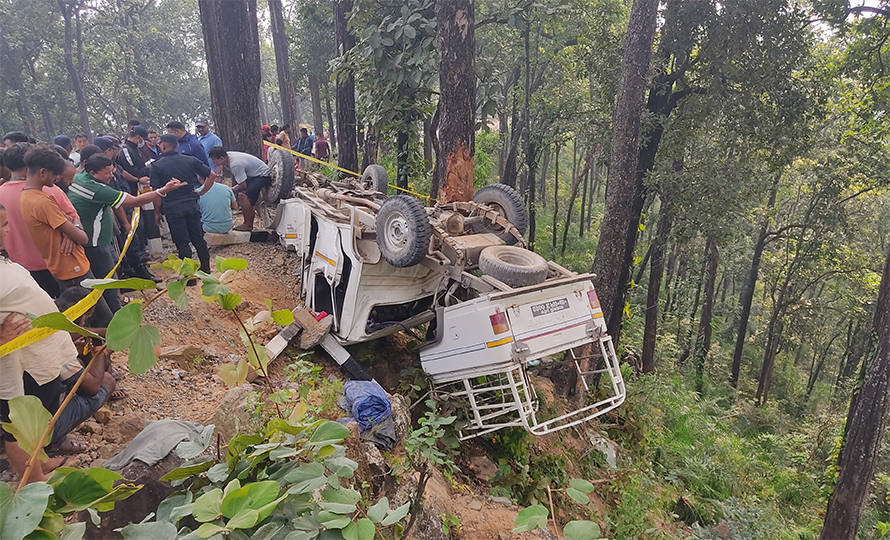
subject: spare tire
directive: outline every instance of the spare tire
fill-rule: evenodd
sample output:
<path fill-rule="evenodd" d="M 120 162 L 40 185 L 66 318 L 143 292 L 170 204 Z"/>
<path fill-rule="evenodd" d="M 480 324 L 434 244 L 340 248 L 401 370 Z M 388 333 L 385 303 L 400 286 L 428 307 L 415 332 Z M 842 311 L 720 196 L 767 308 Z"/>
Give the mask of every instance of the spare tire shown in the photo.
<path fill-rule="evenodd" d="M 385 261 L 394 267 L 403 268 L 418 264 L 428 252 L 429 243 L 432 231 L 426 211 L 421 203 L 414 198 L 404 195 L 399 195 L 386 199 L 378 212 L 376 220 L 376 232 L 377 244 Z"/>
<path fill-rule="evenodd" d="M 519 195 L 514 189 L 504 184 L 497 183 L 486 186 L 478 190 L 473 197 L 473 201 L 490 207 L 513 225 L 521 234 L 525 234 L 528 226 L 528 212 Z M 474 225 L 473 229 L 475 233 L 489 232 L 502 233 L 503 229 L 489 225 Z M 516 238 L 511 234 L 506 234 L 501 237 L 510 244 L 516 243 Z"/>
<path fill-rule="evenodd" d="M 272 205 L 276 204 L 282 199 L 290 198 L 294 184 L 295 165 L 293 155 L 286 151 L 275 148 L 270 148 L 267 155 L 267 163 L 271 171 L 270 175 L 272 179 L 271 184 L 260 193 L 265 202 Z"/>
<path fill-rule="evenodd" d="M 387 172 L 385 168 L 376 164 L 372 164 L 367 166 L 362 175 L 360 183 L 364 189 L 378 192 L 386 195 L 388 191 L 388 183 Z"/>
<path fill-rule="evenodd" d="M 547 262 L 543 257 L 531 251 L 515 246 L 490 246 L 481 251 L 479 258 L 479 267 L 482 272 L 512 287 L 521 287 L 538 284 L 544 281 L 547 277 L 549 269 Z"/>

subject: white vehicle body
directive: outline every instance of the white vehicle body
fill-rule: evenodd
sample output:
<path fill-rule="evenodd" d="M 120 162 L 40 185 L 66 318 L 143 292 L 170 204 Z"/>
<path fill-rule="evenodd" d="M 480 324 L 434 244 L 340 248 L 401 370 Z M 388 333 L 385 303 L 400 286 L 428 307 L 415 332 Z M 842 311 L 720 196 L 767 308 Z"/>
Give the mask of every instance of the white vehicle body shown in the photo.
<path fill-rule="evenodd" d="M 426 210 L 437 235 L 431 239 L 429 252 L 419 264 L 399 269 L 386 261 L 378 247 L 375 210 L 380 208 L 381 195 L 350 188 L 297 187 L 292 198 L 280 201 L 274 226 L 283 245 L 300 255 L 301 299 L 314 313 L 327 312 L 333 319 L 330 335 L 321 344 L 342 365 L 351 359 L 342 346 L 363 342 L 429 323 L 428 340 L 419 347 L 421 366 L 430 377 L 435 398 L 463 401 L 468 409 L 468 423 L 462 436 L 468 438 L 509 426 L 521 426 L 538 436 L 589 420 L 621 405 L 625 395 L 624 384 L 590 275 L 577 275 L 549 261 L 545 281 L 522 287 L 511 287 L 491 276 L 478 274 L 479 253 L 485 248 L 505 244 L 504 237 L 486 232 L 449 235 L 435 225 L 454 219 L 455 205 Z M 542 423 L 536 419 L 537 401 L 527 370 L 529 361 L 553 362 L 565 351 L 565 361 L 573 362 L 586 389 L 589 377 L 608 377 L 609 397 Z M 571 350 L 588 345 L 593 352 L 585 357 L 575 357 Z"/>

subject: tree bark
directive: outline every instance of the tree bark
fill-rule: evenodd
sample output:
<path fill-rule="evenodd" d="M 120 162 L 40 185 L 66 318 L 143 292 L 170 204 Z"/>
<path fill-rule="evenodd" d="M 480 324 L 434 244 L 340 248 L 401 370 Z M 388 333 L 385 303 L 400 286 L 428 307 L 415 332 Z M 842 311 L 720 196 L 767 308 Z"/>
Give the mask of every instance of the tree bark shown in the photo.
<path fill-rule="evenodd" d="M 281 0 L 269 0 L 269 10 L 272 36 L 275 55 L 280 97 L 284 124 L 289 124 L 294 127 L 298 125 L 300 120 L 296 106 L 296 102 L 293 85 L 291 79 L 291 70 L 288 52 L 288 42 L 286 34 Z"/>
<path fill-rule="evenodd" d="M 35 119 L 31 111 L 27 92 L 24 87 L 20 66 L 16 66 L 2 21 L 0 23 L 0 54 L 8 59 L 6 68 L 15 89 L 18 94 L 18 99 L 17 104 L 20 117 L 24 125 L 23 127 L 26 134 L 34 136 L 37 134 L 37 127 Z"/>
<path fill-rule="evenodd" d="M 396 182 L 397 186 L 403 189 L 408 189 L 409 180 L 408 177 L 408 165 L 409 147 L 410 135 L 406 132 L 400 132 L 397 136 L 397 177 Z"/>
<path fill-rule="evenodd" d="M 750 315 L 755 288 L 758 277 L 762 254 L 765 247 L 768 231 L 768 221 L 765 221 L 761 227 L 755 247 L 749 272 L 739 298 L 739 324 L 731 371 L 730 384 L 737 389 L 744 343 L 747 337 L 747 327 Z M 768 204 L 768 208 L 772 208 L 775 204 L 778 186 L 777 180 L 771 190 Z"/>
<path fill-rule="evenodd" d="M 655 363 L 654 354 L 657 336 L 659 301 L 662 278 L 664 270 L 664 251 L 671 225 L 668 204 L 663 200 L 662 207 L 657 227 L 657 236 L 651 247 L 650 264 L 650 271 L 648 285 L 642 355 L 641 360 L 643 373 L 651 373 L 655 371 Z"/>
<path fill-rule="evenodd" d="M 434 168 L 437 175 L 438 197 L 441 202 L 469 201 L 473 195 L 475 127 L 475 20 L 473 0 L 440 0 L 435 6 L 438 33 L 440 93 L 438 109 L 440 117 L 437 126 L 437 134 L 439 149 L 436 156 L 438 167 Z"/>
<path fill-rule="evenodd" d="M 560 254 L 562 257 L 565 253 L 567 238 L 571 221 L 574 203 L 577 196 L 581 178 L 582 176 L 587 174 L 593 158 L 593 150 L 587 150 L 582 170 L 573 178 L 572 189 L 567 207 L 567 212 L 565 226 L 563 230 L 562 242 Z"/>
<path fill-rule="evenodd" d="M 261 158 L 263 154 L 259 118 L 260 58 L 257 21 L 256 0 L 230 0 L 224 3 L 213 0 L 198 0 L 202 25 L 210 86 L 213 116 L 217 134 L 226 142 L 229 149 L 249 153 Z"/>
<path fill-rule="evenodd" d="M 557 220 L 559 209 L 559 154 L 562 147 L 560 143 L 555 150 L 555 168 L 554 183 L 553 212 L 552 235 L 552 251 L 555 253 L 557 243 L 558 231 L 558 220 Z"/>
<path fill-rule="evenodd" d="M 376 127 L 372 126 L 368 126 L 364 139 L 363 156 L 361 167 L 362 172 L 366 169 L 368 165 L 376 164 L 378 159 L 379 139 L 378 133 Z"/>
<path fill-rule="evenodd" d="M 329 125 L 329 136 L 328 140 L 332 152 L 336 150 L 335 121 L 334 123 L 333 109 L 331 105 L 330 92 L 327 76 L 322 80 L 324 80 L 323 86 L 325 98 L 326 113 Z"/>
<path fill-rule="evenodd" d="M 63 0 L 59 0 L 58 4 L 64 20 L 64 27 L 65 35 L 63 48 L 65 65 L 70 77 L 78 109 L 81 132 L 87 134 L 89 139 L 91 133 L 87 105 L 83 89 L 83 76 L 82 71 L 78 71 L 73 58 L 74 33 L 72 29 L 72 19 L 80 8 L 78 1 L 67 3 Z"/>
<path fill-rule="evenodd" d="M 658 0 L 635 0 L 632 6 L 624 50 L 613 123 L 613 130 L 605 209 L 596 253 L 591 271 L 596 274 L 595 283 L 607 322 L 609 333 L 618 341 L 623 311 L 625 288 L 630 269 L 626 263 L 627 253 L 633 252 L 640 213 L 634 213 L 635 200 L 642 198 L 637 171 L 640 147 L 641 117 L 656 24 Z"/>
<path fill-rule="evenodd" d="M 696 372 L 696 389 L 699 394 L 703 392 L 705 364 L 710 348 L 712 337 L 712 326 L 713 310 L 715 299 L 715 289 L 719 256 L 718 247 L 713 237 L 709 235 L 706 242 L 706 254 L 707 260 L 705 288 L 705 298 L 699 323 L 699 329 L 694 356 Z"/>
<path fill-rule="evenodd" d="M 354 76 L 350 73 L 338 75 L 336 84 L 337 124 L 338 131 L 337 136 L 339 144 L 338 165 L 342 168 L 355 172 L 359 166 L 356 133 L 355 88 Z M 346 13 L 353 10 L 353 0 L 334 0 L 333 7 L 335 38 L 339 55 L 343 56 L 355 45 L 355 39 L 347 29 Z"/>
<path fill-rule="evenodd" d="M 323 113 L 322 109 L 320 93 L 320 85 L 318 73 L 309 73 L 308 78 L 313 115 L 313 126 L 316 136 L 323 135 L 324 131 Z"/>
<path fill-rule="evenodd" d="M 888 252 L 884 267 L 876 308 L 872 339 L 875 346 L 875 354 L 867 364 L 862 385 L 852 399 L 847 418 L 844 444 L 839 457 L 837 482 L 829 499 L 820 540 L 853 540 L 858 530 L 862 513 L 878 459 L 881 443 L 886 427 L 888 409 L 890 405 L 890 252 Z"/>

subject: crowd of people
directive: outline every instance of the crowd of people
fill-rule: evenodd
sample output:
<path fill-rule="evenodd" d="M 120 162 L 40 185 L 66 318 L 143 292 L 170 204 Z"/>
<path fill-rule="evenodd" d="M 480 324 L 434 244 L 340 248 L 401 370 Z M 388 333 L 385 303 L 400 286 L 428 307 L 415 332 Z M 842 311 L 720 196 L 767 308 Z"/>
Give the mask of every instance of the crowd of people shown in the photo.
<path fill-rule="evenodd" d="M 271 183 L 271 172 L 266 163 L 253 155 L 228 150 L 204 119 L 198 119 L 193 134 L 179 121 L 170 121 L 162 134 L 131 120 L 122 136 L 104 133 L 91 139 L 87 134 L 59 135 L 50 142 L 37 142 L 20 131 L 4 134 L 0 153 L 0 345 L 7 344 L 31 328 L 29 316 L 66 310 L 91 292 L 80 285 L 86 278 L 131 277 L 160 281 L 149 269 L 148 240 L 159 237 L 165 220 L 180 258 L 192 257 L 194 247 L 201 270 L 210 273 L 210 256 L 204 233 L 226 234 L 233 229 L 233 210 L 240 206 L 245 222 L 234 229 L 251 231 L 254 221 L 254 207 L 263 188 Z M 9 422 L 9 401 L 23 395 L 35 396 L 53 414 L 90 361 L 92 344 L 78 334 L 58 333 L 0 356 L 0 421 Z M 126 399 L 127 393 L 116 385 L 117 376 L 112 370 L 108 350 L 92 366 L 56 425 L 49 449 L 64 454 L 83 452 L 85 443 L 67 435 L 109 399 Z M 114 313 L 128 300 L 118 289 L 106 289 L 95 305 L 77 321 L 102 336 Z M 1 435 L 11 466 L 21 475 L 29 456 L 8 432 Z M 59 456 L 33 470 L 30 481 L 41 480 L 64 460 Z M 234 178 L 233 188 L 217 180 L 224 166 Z M 143 215 L 135 231 L 130 231 L 133 209 L 142 208 Z M 114 268 L 130 235 L 132 241 L 115 273 Z"/>

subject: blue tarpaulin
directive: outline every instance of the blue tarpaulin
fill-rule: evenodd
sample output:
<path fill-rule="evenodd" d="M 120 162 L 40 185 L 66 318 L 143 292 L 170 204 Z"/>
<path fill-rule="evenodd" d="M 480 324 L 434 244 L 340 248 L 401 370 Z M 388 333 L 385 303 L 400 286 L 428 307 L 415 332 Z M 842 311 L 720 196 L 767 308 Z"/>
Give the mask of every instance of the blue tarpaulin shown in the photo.
<path fill-rule="evenodd" d="M 338 405 L 346 411 L 358 422 L 361 431 L 364 432 L 383 420 L 390 417 L 392 412 L 391 405 L 383 388 L 375 381 L 364 381 L 352 380 L 344 383 L 344 396 Z"/>

